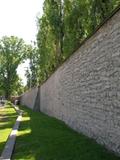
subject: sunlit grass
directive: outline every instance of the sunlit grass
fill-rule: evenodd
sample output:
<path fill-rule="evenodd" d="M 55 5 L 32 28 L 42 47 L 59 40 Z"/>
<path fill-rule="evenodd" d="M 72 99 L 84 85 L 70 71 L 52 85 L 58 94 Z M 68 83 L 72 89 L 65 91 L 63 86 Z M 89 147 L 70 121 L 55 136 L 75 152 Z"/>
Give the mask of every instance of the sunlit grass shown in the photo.
<path fill-rule="evenodd" d="M 2 110 L 0 107 L 0 155 L 2 151 L 9 135 L 11 131 L 17 117 L 16 111 L 14 109 L 11 105 L 6 105 L 4 109 L 3 107 Z"/>
<path fill-rule="evenodd" d="M 17 135 L 18 136 L 25 135 L 26 134 L 30 134 L 31 132 L 31 130 L 29 126 L 24 129 L 23 127 L 23 130 L 20 130 Z M 24 123 L 30 121 L 30 117 L 27 117 L 23 116 L 21 124 L 23 121 Z"/>
<path fill-rule="evenodd" d="M 6 142 L 6 141 L 8 137 L 9 132 L 10 134 L 11 128 L 6 128 L 8 129 L 4 129 L 0 130 L 0 144 L 2 142 Z"/>
<path fill-rule="evenodd" d="M 93 140 L 88 138 L 85 136 L 74 131 L 67 126 L 62 122 L 54 118 L 52 118 L 48 116 L 41 113 L 34 112 L 29 109 L 25 108 L 23 108 L 24 111 L 23 120 L 20 125 L 19 131 L 14 152 L 12 159 L 15 160 L 119 160 L 120 158 L 115 156 L 114 154 L 108 151 L 102 146 L 98 144 Z"/>

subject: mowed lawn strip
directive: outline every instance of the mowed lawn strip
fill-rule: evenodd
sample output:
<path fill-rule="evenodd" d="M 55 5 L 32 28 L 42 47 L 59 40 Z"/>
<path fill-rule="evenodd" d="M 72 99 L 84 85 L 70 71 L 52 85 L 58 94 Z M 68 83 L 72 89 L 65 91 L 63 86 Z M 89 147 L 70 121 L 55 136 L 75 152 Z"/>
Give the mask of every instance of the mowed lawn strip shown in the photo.
<path fill-rule="evenodd" d="M 17 114 L 15 110 L 12 106 L 13 105 L 7 105 L 3 108 L 4 107 L 0 108 L 0 156 L 3 150 L 8 137 L 11 132 L 16 120 L 17 116 Z"/>
<path fill-rule="evenodd" d="M 24 111 L 23 117 L 18 134 L 14 152 L 12 159 L 19 160 L 19 159 L 26 160 L 26 159 L 33 160 L 120 160 L 120 158 L 116 156 L 112 153 L 107 150 L 102 146 L 98 144 L 93 140 L 85 136 L 74 131 L 67 126 L 62 122 L 54 118 L 48 116 L 42 113 L 33 112 L 33 111 L 25 107 L 21 109 L 25 110 Z"/>

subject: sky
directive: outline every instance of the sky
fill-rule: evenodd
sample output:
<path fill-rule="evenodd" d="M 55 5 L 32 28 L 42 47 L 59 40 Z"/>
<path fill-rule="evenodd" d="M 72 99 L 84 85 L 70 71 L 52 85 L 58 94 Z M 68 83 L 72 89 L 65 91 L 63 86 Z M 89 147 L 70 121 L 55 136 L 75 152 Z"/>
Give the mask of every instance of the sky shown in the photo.
<path fill-rule="evenodd" d="M 16 36 L 20 38 L 23 38 L 24 40 L 27 44 L 31 43 L 31 41 L 35 41 L 37 32 L 36 18 L 37 16 L 41 16 L 43 12 L 42 11 L 43 4 L 44 0 L 0 0 L 0 38 L 1 40 L 2 36 L 12 36 L 10 35 Z M 25 68 L 28 67 L 29 62 L 27 60 L 26 63 L 19 66 L 17 71 L 19 75 L 23 80 L 23 83 L 26 84 L 26 79 L 24 75 L 25 73 Z"/>

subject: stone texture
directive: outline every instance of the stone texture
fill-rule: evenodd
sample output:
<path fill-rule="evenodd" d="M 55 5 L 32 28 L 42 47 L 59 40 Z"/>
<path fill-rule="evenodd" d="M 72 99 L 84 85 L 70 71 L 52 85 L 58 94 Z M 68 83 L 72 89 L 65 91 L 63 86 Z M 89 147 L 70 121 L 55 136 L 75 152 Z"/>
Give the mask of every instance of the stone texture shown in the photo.
<path fill-rule="evenodd" d="M 58 69 L 40 88 L 40 110 L 43 112 L 62 120 L 66 123 L 72 128 L 90 137 L 95 139 L 99 143 L 105 145 L 107 148 L 120 154 L 120 10 L 112 17 L 91 37 L 60 67 Z M 34 97 L 33 90 L 23 96 L 24 101 L 26 105 L 32 107 Z M 30 95 L 30 99 L 31 104 L 27 102 Z"/>
<path fill-rule="evenodd" d="M 32 109 L 34 109 L 36 101 L 36 99 L 38 92 L 38 87 L 37 87 L 35 88 L 34 88 L 30 90 L 24 94 L 22 95 L 20 99 L 21 99 L 20 102 L 21 100 L 21 104 L 26 106 Z"/>

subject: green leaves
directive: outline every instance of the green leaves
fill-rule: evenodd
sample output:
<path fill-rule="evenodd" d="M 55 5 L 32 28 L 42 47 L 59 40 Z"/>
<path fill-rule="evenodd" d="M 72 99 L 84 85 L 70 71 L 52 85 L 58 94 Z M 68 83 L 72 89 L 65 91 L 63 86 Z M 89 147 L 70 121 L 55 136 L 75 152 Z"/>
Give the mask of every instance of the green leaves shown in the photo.
<path fill-rule="evenodd" d="M 15 88 L 14 89 L 15 84 L 18 80 L 17 71 L 16 71 L 19 64 L 25 59 L 27 52 L 26 46 L 23 40 L 13 36 L 9 37 L 5 36 L 0 41 L 0 80 L 1 84 L 0 86 L 0 90 L 3 90 L 5 93 L 6 98 L 9 98 Z"/>
<path fill-rule="evenodd" d="M 63 62 L 63 60 L 67 59 L 73 52 L 83 41 L 86 37 L 90 35 L 101 22 L 120 4 L 120 0 L 46 0 L 44 1 L 43 16 L 39 19 L 38 20 L 38 32 L 37 37 L 38 53 L 39 57 L 37 63 L 36 63 L 38 71 L 37 70 L 38 75 L 37 76 L 39 80 L 40 83 L 48 78 L 53 71 Z"/>

